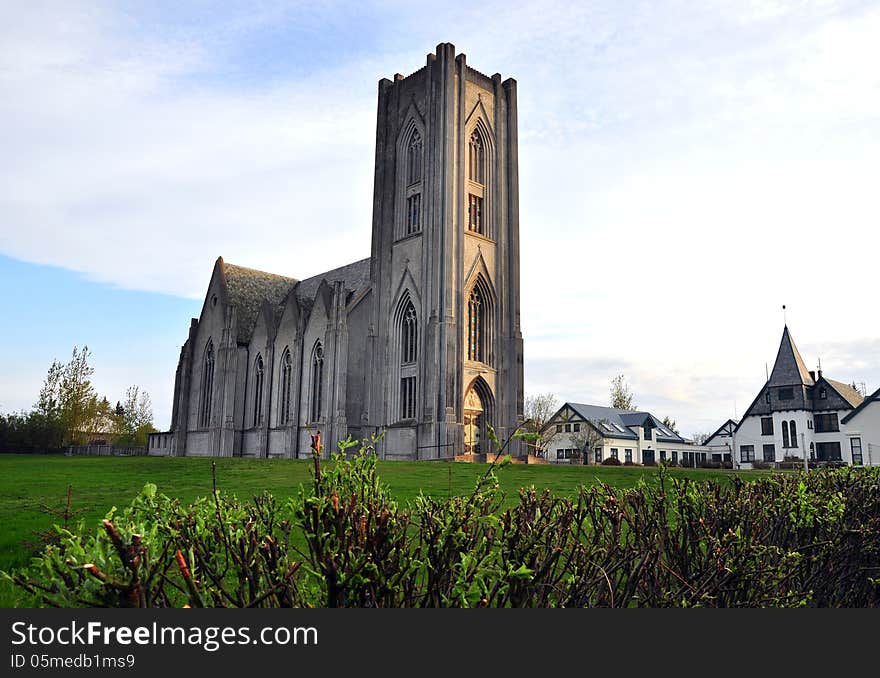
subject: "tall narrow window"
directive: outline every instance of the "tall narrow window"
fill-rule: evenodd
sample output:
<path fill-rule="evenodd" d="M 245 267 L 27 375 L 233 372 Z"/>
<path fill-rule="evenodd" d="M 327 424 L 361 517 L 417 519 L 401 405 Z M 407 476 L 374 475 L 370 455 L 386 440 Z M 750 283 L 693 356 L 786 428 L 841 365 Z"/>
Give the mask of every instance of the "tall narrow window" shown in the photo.
<path fill-rule="evenodd" d="M 403 316 L 401 344 L 402 348 L 402 364 L 414 363 L 417 358 L 417 349 L 418 331 L 415 310 L 410 302 Z"/>
<path fill-rule="evenodd" d="M 215 362 L 213 342 L 210 339 L 205 350 L 201 388 L 201 406 L 199 420 L 199 428 L 207 428 L 210 424 L 212 405 L 213 389 L 214 367 Z"/>
<path fill-rule="evenodd" d="M 414 193 L 407 198 L 407 211 L 405 227 L 405 235 L 411 235 L 421 231 L 420 217 L 421 211 L 421 193 Z"/>
<path fill-rule="evenodd" d="M 789 424 L 790 432 L 790 446 L 793 448 L 797 447 L 798 442 L 797 441 L 797 430 L 796 423 L 793 419 Z"/>
<path fill-rule="evenodd" d="M 322 415 L 323 380 L 324 362 L 323 348 L 319 341 L 315 347 L 312 358 L 311 393 L 311 421 L 315 422 L 319 421 Z"/>
<path fill-rule="evenodd" d="M 407 290 L 402 296 L 396 308 L 394 318 L 397 340 L 393 359 L 396 365 L 396 378 L 399 385 L 396 401 L 392 399 L 391 405 L 392 412 L 396 411 L 398 417 L 403 420 L 416 418 L 416 409 L 418 385 L 418 321 L 415 307 Z"/>
<path fill-rule="evenodd" d="M 256 427 L 262 423 L 263 417 L 263 396 L 264 374 L 264 363 L 261 355 L 258 355 L 255 362 L 254 373 L 254 401 L 253 426 Z"/>
<path fill-rule="evenodd" d="M 282 356 L 281 363 L 280 395 L 279 402 L 280 406 L 279 415 L 279 423 L 282 425 L 288 423 L 290 416 L 290 400 L 292 376 L 292 361 L 289 349 L 286 348 Z"/>
<path fill-rule="evenodd" d="M 472 232 L 479 234 L 484 234 L 483 223 L 483 198 L 473 194 L 469 194 L 468 211 L 468 229 Z"/>
<path fill-rule="evenodd" d="M 787 421 L 783 421 L 782 424 L 783 448 L 790 448 L 789 439 L 789 430 Z"/>
<path fill-rule="evenodd" d="M 422 180 L 422 150 L 423 146 L 421 137 L 418 130 L 414 130 L 407 148 L 407 185 L 411 185 Z"/>
<path fill-rule="evenodd" d="M 484 302 L 481 294 L 478 288 L 474 287 L 469 297 L 468 304 L 468 359 L 475 361 L 484 361 L 484 353 L 483 330 L 485 322 L 484 309 Z"/>
<path fill-rule="evenodd" d="M 415 418 L 416 391 L 416 376 L 410 376 L 401 378 L 401 419 L 411 419 Z"/>
<path fill-rule="evenodd" d="M 469 179 L 476 183 L 485 184 L 485 152 L 482 137 L 478 131 L 474 130 L 470 136 L 469 145 Z"/>
<path fill-rule="evenodd" d="M 852 463 L 854 465 L 863 465 L 862 445 L 861 438 L 855 437 L 850 439 L 851 443 Z"/>

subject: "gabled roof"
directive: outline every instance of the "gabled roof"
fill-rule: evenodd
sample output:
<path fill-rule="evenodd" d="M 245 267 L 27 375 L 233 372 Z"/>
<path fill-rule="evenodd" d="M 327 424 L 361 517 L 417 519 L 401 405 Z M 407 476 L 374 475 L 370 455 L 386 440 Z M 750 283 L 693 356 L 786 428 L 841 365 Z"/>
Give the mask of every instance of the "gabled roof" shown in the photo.
<path fill-rule="evenodd" d="M 222 256 L 219 260 L 224 277 L 228 302 L 235 307 L 237 314 L 237 342 L 242 343 L 249 341 L 263 302 L 266 301 L 277 315 L 286 297 L 297 281 L 296 279 L 223 262 Z"/>
<path fill-rule="evenodd" d="M 667 427 L 651 413 L 642 411 L 632 411 L 594 405 L 566 402 L 549 421 L 553 421 L 559 413 L 567 407 L 591 424 L 604 437 L 630 439 L 638 439 L 638 435 L 629 427 L 642 426 L 647 423 L 653 428 L 658 429 L 657 442 L 684 442 L 683 438 Z M 609 431 L 600 425 L 605 421 L 613 430 Z M 663 429 L 669 431 L 669 435 L 662 433 Z"/>
<path fill-rule="evenodd" d="M 856 416 L 872 402 L 880 402 L 880 389 L 879 389 L 864 399 L 856 408 L 841 419 L 841 423 L 846 424 Z"/>
<path fill-rule="evenodd" d="M 791 336 L 787 325 L 785 325 L 776 360 L 767 385 L 772 387 L 776 386 L 813 385 L 814 381 L 809 372 Z"/>
<path fill-rule="evenodd" d="M 706 445 L 716 437 L 723 434 L 730 435 L 739 427 L 739 420 L 733 419 L 728 419 L 712 434 L 705 440 L 703 444 Z"/>
<path fill-rule="evenodd" d="M 823 377 L 823 380 L 836 390 L 839 395 L 853 407 L 858 407 L 863 403 L 864 399 L 853 386 L 840 382 Z"/>

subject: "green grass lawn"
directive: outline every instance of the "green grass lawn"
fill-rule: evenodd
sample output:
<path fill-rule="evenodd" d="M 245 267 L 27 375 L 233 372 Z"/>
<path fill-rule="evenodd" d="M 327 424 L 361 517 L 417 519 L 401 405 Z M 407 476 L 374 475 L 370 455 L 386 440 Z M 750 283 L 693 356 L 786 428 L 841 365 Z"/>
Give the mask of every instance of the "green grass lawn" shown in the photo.
<path fill-rule="evenodd" d="M 78 518 L 97 528 L 109 508 L 128 505 L 147 482 L 156 483 L 160 492 L 186 502 L 210 494 L 212 485 L 211 459 L 146 457 L 75 457 L 3 454 L 0 458 L 0 569 L 9 570 L 26 564 L 32 554 L 22 543 L 60 521 L 43 510 L 46 505 L 62 509 L 68 485 L 72 486 L 72 510 L 85 510 Z M 643 477 L 649 482 L 656 481 L 657 468 L 536 465 L 511 465 L 498 470 L 497 475 L 509 502 L 514 502 L 521 487 L 546 488 L 562 496 L 572 496 L 580 485 L 602 482 L 618 487 L 631 487 Z M 399 502 L 406 503 L 421 492 L 438 497 L 465 494 L 473 490 L 476 479 L 488 470 L 485 464 L 429 462 L 379 462 L 379 474 Z M 216 458 L 218 482 L 220 490 L 243 498 L 268 490 L 281 499 L 296 494 L 302 483 L 310 481 L 311 460 L 281 460 Z M 700 480 L 729 478 L 731 471 L 676 469 L 670 473 Z M 0 606 L 11 606 L 14 595 L 5 583 L 0 588 Z M 737 472 L 754 478 L 763 472 Z"/>

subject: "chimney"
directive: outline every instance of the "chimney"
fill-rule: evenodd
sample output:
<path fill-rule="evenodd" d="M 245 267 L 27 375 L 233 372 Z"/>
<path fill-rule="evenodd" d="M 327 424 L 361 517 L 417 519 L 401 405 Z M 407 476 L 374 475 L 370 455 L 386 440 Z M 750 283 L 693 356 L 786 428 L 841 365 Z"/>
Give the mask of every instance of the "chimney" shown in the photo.
<path fill-rule="evenodd" d="M 821 379 L 822 377 L 822 371 L 820 368 L 817 373 L 818 374 L 818 378 Z"/>
<path fill-rule="evenodd" d="M 816 380 L 816 375 L 815 371 L 811 371 L 813 370 L 809 371 L 809 374 L 811 378 L 815 383 Z"/>

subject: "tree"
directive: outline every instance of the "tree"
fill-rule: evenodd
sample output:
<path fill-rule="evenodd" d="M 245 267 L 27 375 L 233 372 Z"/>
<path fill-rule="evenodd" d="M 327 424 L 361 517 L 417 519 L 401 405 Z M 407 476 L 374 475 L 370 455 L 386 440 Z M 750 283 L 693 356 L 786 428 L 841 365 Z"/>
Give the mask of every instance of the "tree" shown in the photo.
<path fill-rule="evenodd" d="M 711 436 L 711 434 L 703 432 L 704 433 L 692 433 L 690 437 L 696 445 L 703 445 Z"/>
<path fill-rule="evenodd" d="M 671 430 L 678 435 L 679 432 L 676 427 L 676 421 L 667 416 L 661 421 L 663 425 Z"/>
<path fill-rule="evenodd" d="M 590 422 L 585 422 L 581 424 L 579 431 L 570 433 L 570 439 L 577 448 L 584 464 L 588 464 L 590 459 L 590 453 L 603 444 L 603 437 Z M 597 422 L 600 426 L 603 422 L 608 423 L 604 419 Z"/>
<path fill-rule="evenodd" d="M 81 351 L 76 345 L 73 350 L 71 359 L 63 368 L 60 375 L 58 389 L 58 401 L 62 426 L 66 444 L 80 444 L 84 443 L 98 415 L 99 402 L 91 382 L 91 377 L 94 371 L 88 362 L 90 355 L 88 347 L 84 345 Z M 53 371 L 50 366 L 50 376 Z"/>
<path fill-rule="evenodd" d="M 623 373 L 613 378 L 610 392 L 611 394 L 611 407 L 617 409 L 633 411 L 638 408 L 633 401 L 633 395 L 626 382 Z"/>
<path fill-rule="evenodd" d="M 148 434 L 155 431 L 152 423 L 153 415 L 150 395 L 145 391 L 141 391 L 139 386 L 133 385 L 126 390 L 124 403 L 118 403 L 115 412 L 116 431 L 118 435 L 116 443 L 121 445 L 145 447 L 148 441 Z"/>
<path fill-rule="evenodd" d="M 525 431 L 534 434 L 534 445 L 538 448 L 546 450 L 550 440 L 556 432 L 551 430 L 541 433 L 546 424 L 559 408 L 559 401 L 554 393 L 546 393 L 527 397 L 525 403 L 525 415 L 527 423 L 524 427 Z"/>

